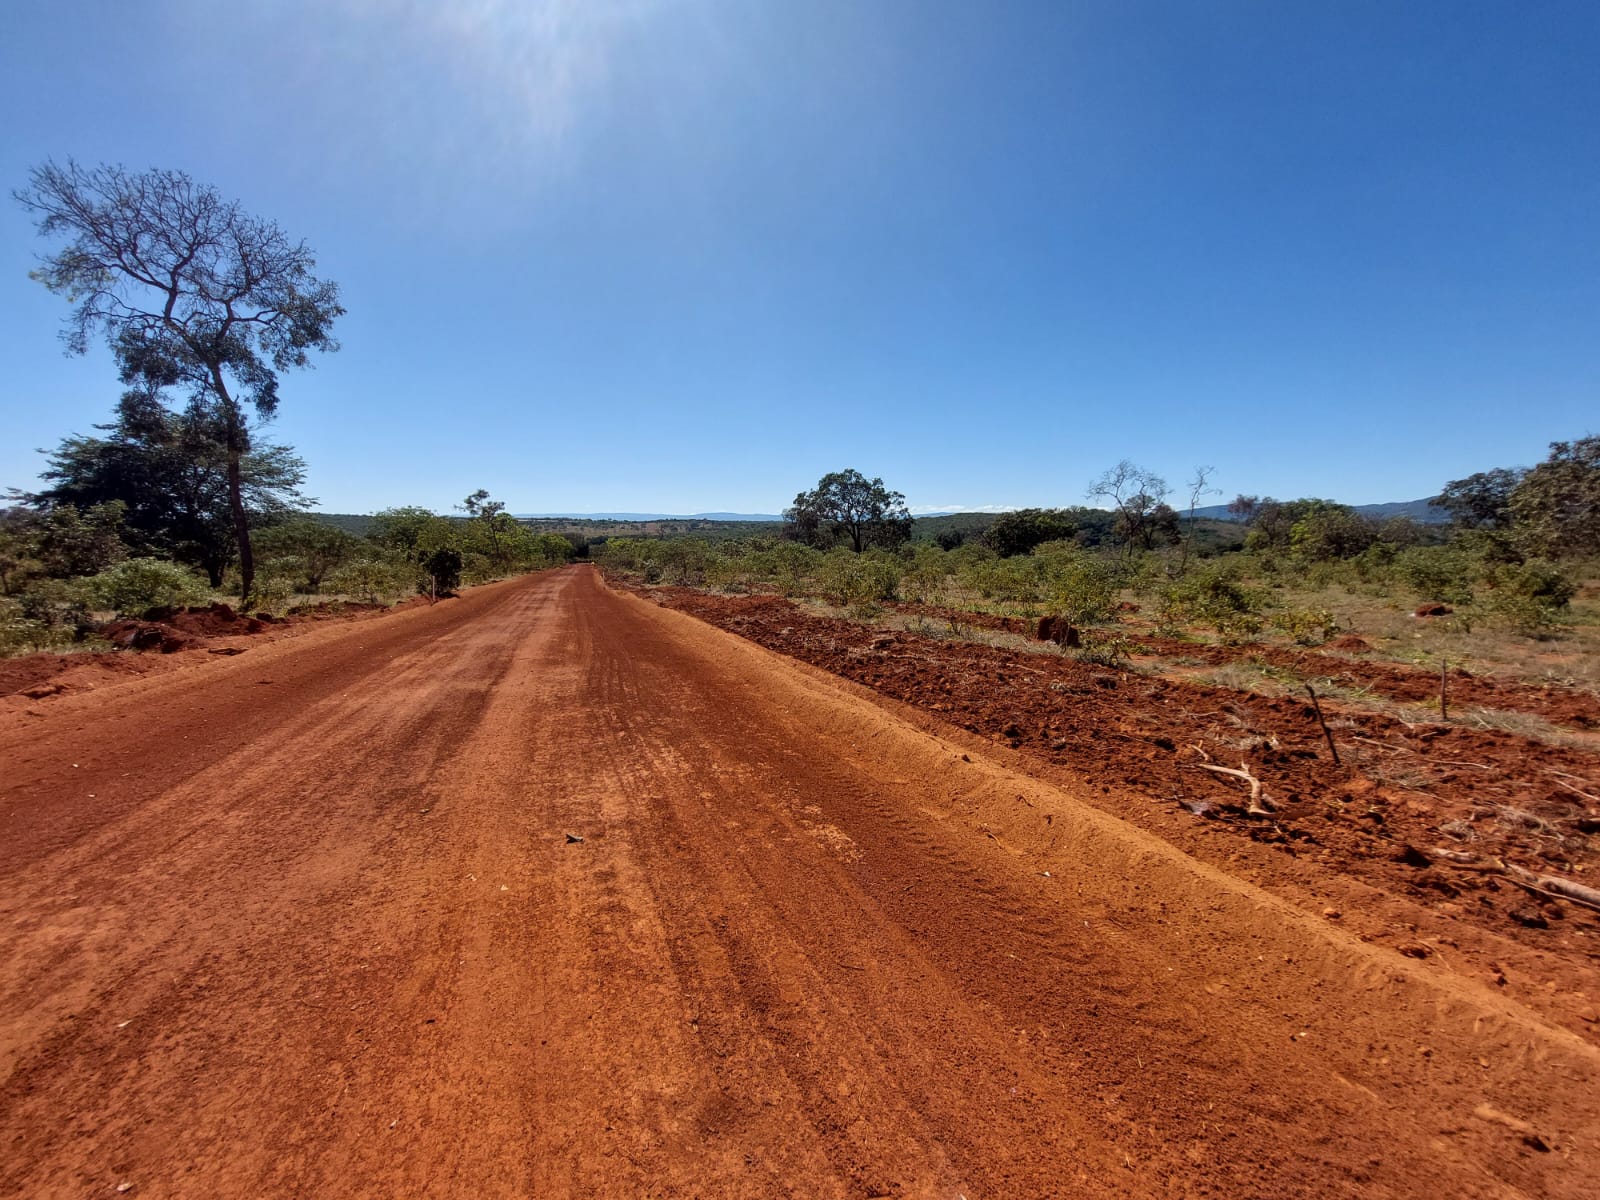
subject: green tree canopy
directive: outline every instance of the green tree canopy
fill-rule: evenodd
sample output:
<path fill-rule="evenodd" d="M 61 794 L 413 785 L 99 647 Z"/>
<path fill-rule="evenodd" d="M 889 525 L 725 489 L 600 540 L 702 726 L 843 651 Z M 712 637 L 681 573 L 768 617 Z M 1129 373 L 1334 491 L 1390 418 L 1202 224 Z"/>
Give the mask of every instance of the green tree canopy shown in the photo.
<path fill-rule="evenodd" d="M 1429 501 L 1430 505 L 1442 508 L 1449 512 L 1454 523 L 1463 528 L 1505 529 L 1512 524 L 1511 497 L 1528 472 L 1520 468 L 1497 468 L 1446 483 L 1440 495 Z"/>
<path fill-rule="evenodd" d="M 859 472 L 851 469 L 826 474 L 814 489 L 800 492 L 784 515 L 786 536 L 823 549 L 847 538 L 852 550 L 859 553 L 870 545 L 893 549 L 910 538 L 913 521 L 901 493 L 887 489 L 881 478 L 868 479 Z"/>
<path fill-rule="evenodd" d="M 49 486 L 22 499 L 40 512 L 65 507 L 90 511 L 109 504 L 122 505 L 120 536 L 135 555 L 169 556 L 205 571 L 214 588 L 234 559 L 237 545 L 229 495 L 227 451 L 214 439 L 205 413 L 191 410 L 172 412 L 137 388 L 123 396 L 115 423 L 95 427 L 106 436 L 71 435 L 47 455 L 48 465 L 41 475 Z M 275 521 L 311 502 L 299 491 L 305 472 L 304 462 L 288 447 L 259 443 L 239 463 L 240 494 L 252 525 Z"/>
<path fill-rule="evenodd" d="M 1551 442 L 1549 457 L 1526 473 L 1509 496 L 1508 506 L 1516 524 L 1518 537 L 1536 554 L 1561 557 L 1600 553 L 1600 436 L 1588 436 L 1573 442 Z"/>
<path fill-rule="evenodd" d="M 1003 558 L 1029 553 L 1037 546 L 1047 542 L 1071 539 L 1078 530 L 1078 522 L 1067 510 L 1028 508 L 1002 514 L 983 534 L 982 541 Z"/>
<path fill-rule="evenodd" d="M 152 401 L 165 404 L 171 390 L 197 423 L 209 423 L 223 459 L 229 508 L 241 569 L 243 594 L 248 598 L 255 574 L 243 467 L 253 448 L 250 410 L 258 421 L 270 420 L 278 405 L 278 373 L 309 365 L 311 352 L 338 349 L 330 328 L 342 312 L 335 283 L 316 277 L 314 257 L 304 244 L 291 241 L 276 224 L 247 215 L 237 205 L 178 170 L 130 172 L 119 166 L 83 167 L 70 159 L 64 166 L 49 161 L 31 172 L 29 185 L 14 195 L 36 217 L 39 234 L 65 241 L 32 275 L 73 305 L 64 336 L 69 351 L 84 354 L 95 335 L 106 337 L 125 383 L 144 386 Z"/>

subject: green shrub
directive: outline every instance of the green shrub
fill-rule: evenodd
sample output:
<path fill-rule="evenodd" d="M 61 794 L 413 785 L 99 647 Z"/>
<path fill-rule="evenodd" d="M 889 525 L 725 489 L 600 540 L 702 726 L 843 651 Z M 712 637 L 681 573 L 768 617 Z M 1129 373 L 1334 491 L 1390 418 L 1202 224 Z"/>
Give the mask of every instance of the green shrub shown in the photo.
<path fill-rule="evenodd" d="M 976 591 L 985 599 L 1024 605 L 1036 605 L 1042 599 L 1044 576 L 1039 559 L 1030 555 L 1003 559 L 993 557 L 968 559 L 961 564 L 958 577 L 964 585 Z"/>
<path fill-rule="evenodd" d="M 673 538 L 656 542 L 650 549 L 652 556 L 659 565 L 667 581 L 684 587 L 704 583 L 706 571 L 712 559 L 712 550 L 708 543 L 701 539 L 683 538 Z"/>
<path fill-rule="evenodd" d="M 345 564 L 329 574 L 324 585 L 327 590 L 336 594 L 345 595 L 366 603 L 391 603 L 416 590 L 418 570 L 414 564 L 368 559 Z"/>
<path fill-rule="evenodd" d="M 1533 559 L 1520 564 L 1493 564 L 1485 574 L 1491 589 L 1487 597 L 1482 599 L 1481 608 L 1492 621 L 1526 635 L 1536 637 L 1560 626 L 1565 611 L 1577 591 L 1577 585 L 1553 564 L 1543 559 Z"/>
<path fill-rule="evenodd" d="M 839 548 L 825 555 L 817 581 L 821 594 L 834 604 L 865 610 L 882 601 L 896 598 L 900 575 L 899 565 L 891 556 L 880 552 L 855 553 Z"/>
<path fill-rule="evenodd" d="M 1197 623 L 1212 627 L 1225 642 L 1232 643 L 1246 640 L 1258 634 L 1263 624 L 1259 613 L 1263 603 L 1262 594 L 1245 586 L 1231 569 L 1220 564 L 1213 564 L 1174 583 L 1161 593 L 1158 612 L 1158 627 L 1164 632 L 1178 632 L 1184 624 Z"/>
<path fill-rule="evenodd" d="M 1040 547 L 1035 554 L 1044 577 L 1043 595 L 1052 611 L 1078 626 L 1100 623 L 1113 619 L 1118 579 L 1117 572 L 1104 559 L 1088 554 L 1070 543 L 1052 542 Z"/>
<path fill-rule="evenodd" d="M 1479 573 L 1481 564 L 1478 558 L 1454 546 L 1410 547 L 1394 555 L 1392 567 L 1395 576 L 1415 593 L 1418 599 L 1436 601 L 1458 605 L 1471 603 L 1473 599 L 1473 583 Z"/>
<path fill-rule="evenodd" d="M 248 604 L 253 611 L 264 611 L 282 614 L 289 608 L 292 600 L 299 590 L 297 574 L 275 571 L 257 575 L 253 582 Z"/>
<path fill-rule="evenodd" d="M 906 599 L 917 603 L 940 604 L 944 601 L 949 572 L 946 553 L 939 548 L 924 546 L 918 548 L 901 577 L 901 591 Z"/>
<path fill-rule="evenodd" d="M 477 550 L 469 550 L 462 553 L 461 577 L 463 582 L 469 584 L 480 584 L 504 577 L 508 568 L 504 563 L 496 561 L 489 555 Z"/>
<path fill-rule="evenodd" d="M 1269 619 L 1271 625 L 1287 635 L 1297 644 L 1305 646 L 1317 645 L 1334 636 L 1339 628 L 1332 612 L 1319 609 L 1289 609 L 1272 614 Z"/>
<path fill-rule="evenodd" d="M 1078 660 L 1089 664 L 1110 667 L 1124 667 L 1128 664 L 1135 645 L 1129 639 L 1116 635 L 1099 635 L 1089 634 L 1082 637 L 1082 645 L 1071 652 Z"/>
<path fill-rule="evenodd" d="M 1565 609 L 1577 592 L 1577 584 L 1550 561 L 1541 559 L 1531 559 L 1519 564 L 1497 564 L 1490 567 L 1485 576 L 1486 580 L 1496 592 L 1523 598 L 1552 609 Z"/>
<path fill-rule="evenodd" d="M 0 656 L 47 650 L 60 650 L 85 640 L 95 631 L 96 623 L 86 607 L 82 584 L 50 579 L 39 579 L 16 596 L 0 599 Z"/>
<path fill-rule="evenodd" d="M 126 560 L 82 581 L 82 596 L 96 608 L 113 610 L 120 615 L 138 615 L 154 607 L 174 607 L 205 602 L 210 594 L 204 581 L 179 564 L 152 558 L 135 558 Z"/>

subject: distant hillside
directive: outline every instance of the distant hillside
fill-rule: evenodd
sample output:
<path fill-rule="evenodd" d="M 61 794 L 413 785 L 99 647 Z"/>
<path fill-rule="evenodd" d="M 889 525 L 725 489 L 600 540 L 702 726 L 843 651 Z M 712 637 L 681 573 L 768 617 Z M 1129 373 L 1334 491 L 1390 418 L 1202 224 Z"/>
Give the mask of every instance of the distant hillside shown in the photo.
<path fill-rule="evenodd" d="M 1408 517 L 1421 524 L 1447 524 L 1451 518 L 1445 510 L 1432 506 L 1428 498 L 1416 500 L 1352 506 L 1356 513 L 1379 519 L 1385 519 L 1393 517 Z M 1239 519 L 1229 512 L 1226 505 L 1212 505 L 1195 510 L 1195 517 L 1226 521 L 1234 521 Z"/>
<path fill-rule="evenodd" d="M 365 537 L 371 529 L 372 519 L 371 514 L 345 514 L 313 512 L 304 514 L 316 520 L 336 527 L 354 536 Z"/>
<path fill-rule="evenodd" d="M 590 515 L 575 517 L 518 517 L 522 523 L 541 533 L 550 532 L 586 540 L 602 540 L 612 537 L 692 537 L 715 541 L 777 534 L 782 528 L 781 518 L 774 517 L 766 521 L 750 516 L 741 516 L 730 519 L 716 519 L 708 516 L 690 517 L 640 517 L 630 519 Z"/>

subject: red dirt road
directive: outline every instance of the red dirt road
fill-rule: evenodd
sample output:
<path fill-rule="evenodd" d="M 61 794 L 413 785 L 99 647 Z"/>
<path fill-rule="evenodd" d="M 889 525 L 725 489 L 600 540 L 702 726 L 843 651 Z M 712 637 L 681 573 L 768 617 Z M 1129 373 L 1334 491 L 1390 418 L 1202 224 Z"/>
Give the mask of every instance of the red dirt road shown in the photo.
<path fill-rule="evenodd" d="M 31 1197 L 371 1196 L 496 1197 L 1591 1196 L 1600 1170 L 1600 1051 L 1509 998 L 1357 939 L 1053 787 L 980 757 L 854 687 L 673 612 L 606 590 L 588 567 L 483 588 L 449 604 L 316 631 L 225 659 L 0 715 L 0 1195 Z"/>

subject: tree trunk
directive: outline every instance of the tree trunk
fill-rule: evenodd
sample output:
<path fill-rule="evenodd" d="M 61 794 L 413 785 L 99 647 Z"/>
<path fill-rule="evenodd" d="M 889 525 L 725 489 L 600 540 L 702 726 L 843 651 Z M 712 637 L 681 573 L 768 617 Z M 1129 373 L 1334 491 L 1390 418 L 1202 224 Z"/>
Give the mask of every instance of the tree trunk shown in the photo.
<path fill-rule="evenodd" d="M 228 479 L 229 501 L 234 523 L 241 569 L 241 607 L 250 599 L 254 578 L 254 562 L 248 520 L 242 497 L 241 451 L 233 444 L 234 439 L 230 437 L 228 456 Z"/>

